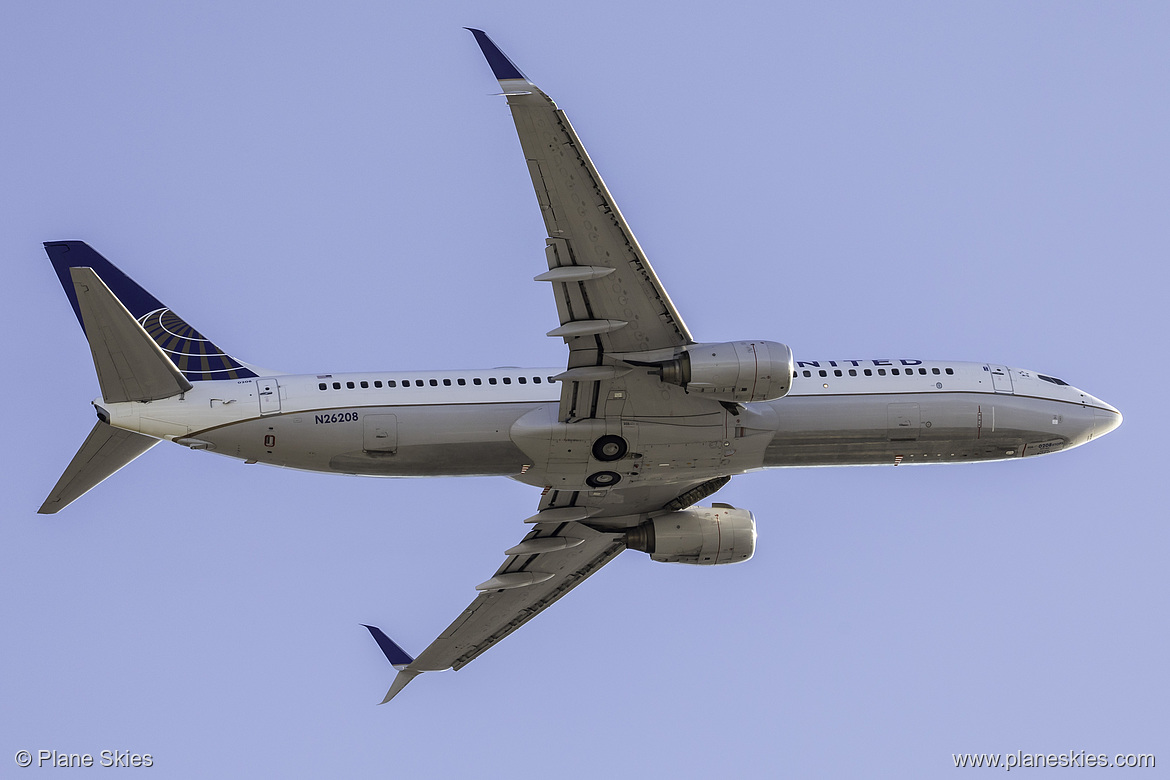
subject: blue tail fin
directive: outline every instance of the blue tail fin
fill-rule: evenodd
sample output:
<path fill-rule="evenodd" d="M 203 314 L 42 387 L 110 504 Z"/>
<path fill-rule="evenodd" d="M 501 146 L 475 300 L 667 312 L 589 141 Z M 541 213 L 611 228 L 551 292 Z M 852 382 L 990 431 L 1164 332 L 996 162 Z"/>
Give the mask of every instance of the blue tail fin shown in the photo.
<path fill-rule="evenodd" d="M 80 267 L 91 268 L 174 363 L 189 381 L 248 378 L 258 376 L 255 372 L 230 356 L 189 325 L 175 313 L 84 242 L 79 241 L 45 242 L 45 249 L 83 329 L 81 311 L 69 269 Z"/>

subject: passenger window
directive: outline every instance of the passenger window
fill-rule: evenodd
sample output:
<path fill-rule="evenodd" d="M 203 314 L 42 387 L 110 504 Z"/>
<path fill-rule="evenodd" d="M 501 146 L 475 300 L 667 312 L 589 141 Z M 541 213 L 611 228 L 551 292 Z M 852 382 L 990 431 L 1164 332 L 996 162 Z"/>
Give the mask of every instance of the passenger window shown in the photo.
<path fill-rule="evenodd" d="M 415 380 L 415 384 L 417 387 L 421 387 L 425 386 L 423 380 L 419 379 L 420 380 Z"/>
<path fill-rule="evenodd" d="M 473 384 L 479 386 L 477 385 L 482 385 L 482 381 L 481 378 L 476 377 L 478 378 L 473 378 Z"/>
<path fill-rule="evenodd" d="M 382 388 L 384 383 L 380 380 L 375 380 L 374 385 L 375 388 Z"/>
<path fill-rule="evenodd" d="M 537 377 L 533 377 L 533 383 L 537 384 L 541 384 L 541 379 L 538 375 Z"/>
<path fill-rule="evenodd" d="M 337 390 L 341 389 L 341 386 L 340 382 L 334 382 L 333 385 L 333 389 Z"/>
<path fill-rule="evenodd" d="M 328 388 L 327 387 L 326 383 L 319 383 L 319 390 L 325 390 Z"/>
<path fill-rule="evenodd" d="M 856 369 L 849 369 L 849 376 L 853 377 L 857 377 L 857 373 Z"/>
<path fill-rule="evenodd" d="M 922 375 L 926 375 L 928 371 L 924 368 L 919 368 L 919 374 Z M 936 374 L 937 373 L 937 369 L 935 369 Z"/>
<path fill-rule="evenodd" d="M 552 376 L 550 376 L 546 378 L 549 383 L 554 383 L 555 380 L 554 379 Z"/>
<path fill-rule="evenodd" d="M 894 368 L 892 369 L 891 370 L 891 374 L 895 376 L 901 375 L 898 368 Z"/>
<path fill-rule="evenodd" d="M 369 387 L 369 382 L 364 380 L 360 382 L 360 384 L 361 388 L 366 389 L 370 388 Z"/>
<path fill-rule="evenodd" d="M 951 368 L 946 368 L 944 372 L 948 375 L 953 375 L 954 373 L 953 369 Z"/>
<path fill-rule="evenodd" d="M 511 378 L 509 377 L 504 377 L 502 381 L 506 385 L 510 385 L 511 383 Z"/>
<path fill-rule="evenodd" d="M 430 379 L 429 382 L 430 386 L 438 386 L 438 380 L 436 379 Z"/>
<path fill-rule="evenodd" d="M 466 379 L 462 378 L 457 379 L 458 386 L 465 386 L 466 384 Z"/>
<path fill-rule="evenodd" d="M 494 377 L 489 377 L 488 381 L 490 385 L 496 385 L 498 380 Z"/>
<path fill-rule="evenodd" d="M 526 384 L 527 382 L 527 378 L 522 376 L 517 378 L 517 380 L 519 384 Z"/>
<path fill-rule="evenodd" d="M 386 384 L 388 388 L 394 388 L 397 386 L 395 380 L 388 380 Z"/>
<path fill-rule="evenodd" d="M 940 369 L 936 367 L 932 368 L 932 372 L 935 376 L 940 374 Z"/>
<path fill-rule="evenodd" d="M 827 377 L 827 371 L 823 369 L 822 369 L 818 372 L 820 377 Z"/>
<path fill-rule="evenodd" d="M 355 383 L 351 381 L 347 381 L 349 382 L 346 382 L 346 387 L 349 389 L 354 389 L 355 387 Z"/>
<path fill-rule="evenodd" d="M 835 371 L 834 369 L 834 375 L 837 377 L 842 377 L 843 375 L 842 371 L 840 369 L 836 369 Z"/>
<path fill-rule="evenodd" d="M 804 370 L 803 372 L 803 376 L 807 378 L 811 378 L 811 371 L 809 370 Z"/>
<path fill-rule="evenodd" d="M 868 369 L 864 369 L 864 375 L 868 377 L 873 375 L 872 373 L 872 369 L 866 368 Z"/>
<path fill-rule="evenodd" d="M 885 376 L 887 371 L 883 368 L 879 368 L 877 373 L 881 376 Z"/>
<path fill-rule="evenodd" d="M 444 379 L 443 380 L 443 385 L 448 387 L 452 384 L 450 379 L 446 378 Z"/>

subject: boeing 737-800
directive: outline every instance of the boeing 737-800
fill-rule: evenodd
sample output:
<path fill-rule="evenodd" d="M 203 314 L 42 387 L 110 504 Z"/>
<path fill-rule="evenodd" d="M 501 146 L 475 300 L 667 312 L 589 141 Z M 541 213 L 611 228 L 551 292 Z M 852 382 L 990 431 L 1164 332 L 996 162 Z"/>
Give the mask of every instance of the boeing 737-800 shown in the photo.
<path fill-rule="evenodd" d="M 377 628 L 366 626 L 398 671 L 385 702 L 421 672 L 463 667 L 575 587 L 628 547 L 659 561 L 701 565 L 737 563 L 753 557 L 757 532 L 752 512 L 725 504 L 696 507 L 738 474 L 772 467 L 944 463 L 1026 458 L 1076 447 L 1113 430 L 1122 422 L 1117 409 L 1051 375 L 989 363 L 915 359 L 795 360 L 789 347 L 772 341 L 697 342 L 671 301 L 564 113 L 519 70 L 482 31 L 472 30 L 509 104 L 547 231 L 544 250 L 548 269 L 534 278 L 551 286 L 560 320 L 547 334 L 566 341 L 567 365 L 554 368 L 346 373 L 290 375 L 259 368 L 231 357 L 82 241 L 59 241 L 44 245 L 90 344 L 101 391 L 94 428 L 39 511 L 55 513 L 162 440 L 255 463 L 330 473 L 389 477 L 499 475 L 542 489 L 526 531 L 497 571 L 476 587 L 480 595 L 415 659 Z"/>

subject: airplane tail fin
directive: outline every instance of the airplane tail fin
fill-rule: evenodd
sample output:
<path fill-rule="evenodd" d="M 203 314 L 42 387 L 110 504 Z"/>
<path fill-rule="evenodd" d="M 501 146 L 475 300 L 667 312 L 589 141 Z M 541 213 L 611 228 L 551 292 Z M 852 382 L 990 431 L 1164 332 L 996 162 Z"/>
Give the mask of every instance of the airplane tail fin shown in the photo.
<path fill-rule="evenodd" d="M 44 246 L 90 345 L 103 399 L 110 403 L 159 400 L 192 390 L 192 381 L 258 377 L 255 371 L 226 354 L 83 241 L 48 242 Z M 45 501 L 38 513 L 56 513 L 152 447 L 159 440 L 145 435 L 112 427 L 99 407 L 99 420 Z"/>
<path fill-rule="evenodd" d="M 107 402 L 148 401 L 171 397 L 189 390 L 193 387 L 159 345 L 125 307 L 91 267 L 70 267 L 69 272 L 83 327 L 86 333 L 103 397 Z"/>
<path fill-rule="evenodd" d="M 130 345 L 132 354 L 155 366 L 151 376 L 159 371 L 176 374 L 179 387 L 188 382 L 222 379 L 252 378 L 258 376 L 250 367 L 227 354 L 88 245 L 80 241 L 45 242 L 46 251 L 94 352 L 100 380 L 104 380 L 102 366 L 98 364 L 98 351 L 108 352 L 114 364 L 121 361 L 120 348 Z M 78 284 L 85 286 L 90 277 L 95 277 L 106 292 L 81 289 Z M 148 339 L 143 340 L 126 322 L 123 312 L 128 314 Z M 158 363 L 157 357 L 164 357 L 175 371 L 166 371 L 166 366 Z M 79 280 L 74 272 L 79 269 L 92 269 Z M 110 323 L 115 323 L 113 335 L 106 333 Z M 95 347 L 95 342 L 106 342 L 107 347 Z M 86 306 L 85 298 L 92 298 L 93 306 Z M 146 397 L 121 400 L 151 400 Z M 154 358 L 146 358 L 148 352 L 156 354 Z M 182 389 L 167 393 L 173 395 Z"/>
<path fill-rule="evenodd" d="M 157 439 L 133 432 L 114 428 L 100 418 L 37 513 L 53 515 L 158 443 Z"/>

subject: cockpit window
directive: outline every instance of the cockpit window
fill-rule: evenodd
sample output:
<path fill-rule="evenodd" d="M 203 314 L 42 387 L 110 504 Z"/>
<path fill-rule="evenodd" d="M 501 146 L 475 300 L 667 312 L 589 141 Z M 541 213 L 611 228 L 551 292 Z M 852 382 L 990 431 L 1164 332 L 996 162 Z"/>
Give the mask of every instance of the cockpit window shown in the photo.
<path fill-rule="evenodd" d="M 1037 378 L 1050 383 L 1055 384 L 1059 386 L 1068 386 L 1068 383 L 1058 378 L 1053 377 L 1040 374 L 1036 374 Z"/>

